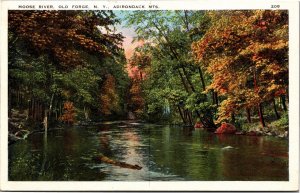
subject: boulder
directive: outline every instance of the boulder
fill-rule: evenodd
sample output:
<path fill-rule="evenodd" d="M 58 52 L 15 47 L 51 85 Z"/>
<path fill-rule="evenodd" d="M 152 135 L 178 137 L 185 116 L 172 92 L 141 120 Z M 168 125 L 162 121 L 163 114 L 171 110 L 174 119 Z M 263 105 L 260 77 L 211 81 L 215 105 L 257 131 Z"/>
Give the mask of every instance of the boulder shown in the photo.
<path fill-rule="evenodd" d="M 214 132 L 217 134 L 235 134 L 237 130 L 234 125 L 227 123 L 222 123 L 222 125 Z"/>

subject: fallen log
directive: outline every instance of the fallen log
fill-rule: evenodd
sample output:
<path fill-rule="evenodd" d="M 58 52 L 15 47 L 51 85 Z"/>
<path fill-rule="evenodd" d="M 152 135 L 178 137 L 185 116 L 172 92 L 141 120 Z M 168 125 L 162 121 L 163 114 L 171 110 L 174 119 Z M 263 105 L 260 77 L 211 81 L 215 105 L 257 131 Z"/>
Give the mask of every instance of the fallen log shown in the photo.
<path fill-rule="evenodd" d="M 103 155 L 101 155 L 99 156 L 94 158 L 94 160 L 99 161 L 110 164 L 124 168 L 128 168 L 130 169 L 141 170 L 142 168 L 142 167 L 138 165 L 134 165 L 123 162 L 113 160 Z"/>

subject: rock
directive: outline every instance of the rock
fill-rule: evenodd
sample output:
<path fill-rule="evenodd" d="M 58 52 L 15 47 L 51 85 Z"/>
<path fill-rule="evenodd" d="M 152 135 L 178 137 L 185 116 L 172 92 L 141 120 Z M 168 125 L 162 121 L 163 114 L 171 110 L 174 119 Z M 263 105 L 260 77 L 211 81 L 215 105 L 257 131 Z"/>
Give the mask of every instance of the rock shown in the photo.
<path fill-rule="evenodd" d="M 222 123 L 222 125 L 214 132 L 217 134 L 235 134 L 237 130 L 236 129 L 234 125 L 227 123 Z"/>
<path fill-rule="evenodd" d="M 222 148 L 223 150 L 227 149 L 231 149 L 235 148 L 231 146 L 227 146 Z"/>
<path fill-rule="evenodd" d="M 260 128 L 256 128 L 255 131 L 256 132 L 261 132 L 261 129 Z"/>
<path fill-rule="evenodd" d="M 136 118 L 133 112 L 129 111 L 127 117 L 129 120 L 135 120 Z"/>
<path fill-rule="evenodd" d="M 284 138 L 284 134 L 281 134 L 277 136 L 280 138 Z"/>
<path fill-rule="evenodd" d="M 285 132 L 278 135 L 278 137 L 283 138 L 287 138 L 288 136 L 288 131 L 285 131 Z"/>
<path fill-rule="evenodd" d="M 202 128 L 203 126 L 201 122 L 196 122 L 196 125 L 195 123 L 194 128 Z"/>
<path fill-rule="evenodd" d="M 271 136 L 272 136 L 272 133 L 271 132 L 267 132 L 266 135 Z"/>
<path fill-rule="evenodd" d="M 278 134 L 274 131 L 271 131 L 272 136 L 276 136 Z"/>
<path fill-rule="evenodd" d="M 30 133 L 30 131 L 26 130 L 21 130 L 17 132 L 14 134 L 14 135 L 19 138 L 24 139 L 28 138 L 27 137 Z"/>
<path fill-rule="evenodd" d="M 264 127 L 266 128 L 263 128 L 263 132 L 266 133 L 270 132 L 271 131 L 268 127 Z"/>
<path fill-rule="evenodd" d="M 244 135 L 246 133 L 244 131 L 240 131 L 235 133 L 237 135 Z"/>

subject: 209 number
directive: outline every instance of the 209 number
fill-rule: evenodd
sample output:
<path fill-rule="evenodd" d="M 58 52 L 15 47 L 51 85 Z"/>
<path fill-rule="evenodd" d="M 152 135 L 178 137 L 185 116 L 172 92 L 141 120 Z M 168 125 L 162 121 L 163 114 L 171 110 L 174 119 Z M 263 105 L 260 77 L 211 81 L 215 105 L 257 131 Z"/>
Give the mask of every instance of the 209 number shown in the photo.
<path fill-rule="evenodd" d="M 276 9 L 280 8 L 280 5 L 271 5 L 271 8 L 278 8 Z"/>

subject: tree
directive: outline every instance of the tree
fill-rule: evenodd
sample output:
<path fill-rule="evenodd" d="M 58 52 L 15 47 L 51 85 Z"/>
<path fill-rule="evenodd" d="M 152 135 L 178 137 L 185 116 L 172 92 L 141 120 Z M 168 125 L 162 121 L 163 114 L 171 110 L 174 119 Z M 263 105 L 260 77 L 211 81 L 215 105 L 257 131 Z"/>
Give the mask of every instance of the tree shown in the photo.
<path fill-rule="evenodd" d="M 96 11 L 86 11 L 82 12 L 78 11 L 9 11 L 9 30 L 18 35 L 18 37 L 23 39 L 30 53 L 34 55 L 46 54 L 51 57 L 51 58 L 55 64 L 62 68 L 68 68 L 84 64 L 80 52 L 82 50 L 92 54 L 96 54 L 100 57 L 110 55 L 120 48 L 116 47 L 121 43 L 123 37 L 119 34 L 111 33 L 104 34 L 99 30 L 99 26 L 103 26 L 107 31 L 111 31 L 108 26 L 113 25 L 116 21 L 112 12 Z"/>
<path fill-rule="evenodd" d="M 106 74 L 106 79 L 102 86 L 100 97 L 100 112 L 105 115 L 109 115 L 113 113 L 111 112 L 118 112 L 120 109 L 119 102 L 119 98 L 116 92 L 115 78 L 110 74 L 108 74 L 107 76 Z"/>
<path fill-rule="evenodd" d="M 120 45 L 122 42 L 122 35 L 114 31 L 114 26 L 118 21 L 112 11 L 9 11 L 9 103 L 13 109 L 16 107 L 15 101 L 23 101 L 22 105 L 27 107 L 29 117 L 36 121 L 42 121 L 46 123 L 53 118 L 57 120 L 62 114 L 63 104 L 67 101 L 73 102 L 73 105 L 77 107 L 79 112 L 83 107 L 85 114 L 85 119 L 89 119 L 88 111 L 92 110 L 94 111 L 99 109 L 99 103 L 98 96 L 103 82 L 101 77 L 110 72 L 117 78 L 116 87 L 120 88 L 120 94 L 124 91 L 128 81 L 124 65 L 125 65 L 124 52 Z M 47 123 L 44 127 L 48 127 Z"/>
<path fill-rule="evenodd" d="M 288 84 L 288 64 L 287 60 L 288 40 L 288 16 L 286 11 L 268 11 L 257 10 L 255 11 L 209 11 L 205 14 L 211 19 L 211 25 L 203 37 L 198 41 L 194 42 L 193 49 L 197 59 L 204 65 L 207 72 L 212 75 L 212 83 L 208 86 L 207 90 L 213 89 L 220 95 L 227 97 L 222 102 L 219 108 L 219 122 L 230 118 L 235 113 L 245 108 L 258 108 L 260 119 L 263 127 L 265 126 L 262 109 L 262 103 L 272 100 L 275 97 L 285 94 Z"/>
<path fill-rule="evenodd" d="M 177 89 L 182 89 L 191 95 L 191 94 L 200 92 L 204 84 L 204 80 L 202 72 L 199 67 L 196 72 L 195 60 L 191 60 L 192 56 L 191 48 L 190 46 L 193 40 L 192 29 L 196 24 L 197 18 L 202 16 L 202 11 L 135 11 L 127 15 L 127 25 L 134 27 L 137 34 L 136 40 L 142 40 L 147 43 L 145 45 L 148 54 L 151 53 L 151 60 L 152 60 L 158 63 L 162 63 L 168 60 L 168 66 L 176 78 L 181 81 L 180 87 Z M 195 109 L 195 107 L 193 112 L 202 120 L 204 127 L 215 128 L 212 112 L 205 114 L 201 111 L 204 109 Z M 191 109 L 187 109 L 184 104 L 185 109 L 191 117 Z M 161 71 L 160 76 L 164 75 L 165 71 Z M 151 77 L 151 73 L 146 75 Z M 203 81 L 199 84 L 199 80 Z"/>
<path fill-rule="evenodd" d="M 133 67 L 137 67 L 140 75 L 140 80 L 143 80 L 143 73 L 145 73 L 145 69 L 150 66 L 151 62 L 151 56 L 150 56 L 141 50 L 140 49 L 144 47 L 137 47 L 136 50 L 133 55 L 130 59 L 129 62 L 129 66 L 130 64 L 131 68 Z"/>
<path fill-rule="evenodd" d="M 63 110 L 64 110 L 63 114 L 59 119 L 63 122 L 67 123 L 68 124 L 73 124 L 75 121 L 75 112 L 74 107 L 72 102 L 68 101 L 67 100 L 64 104 Z"/>

